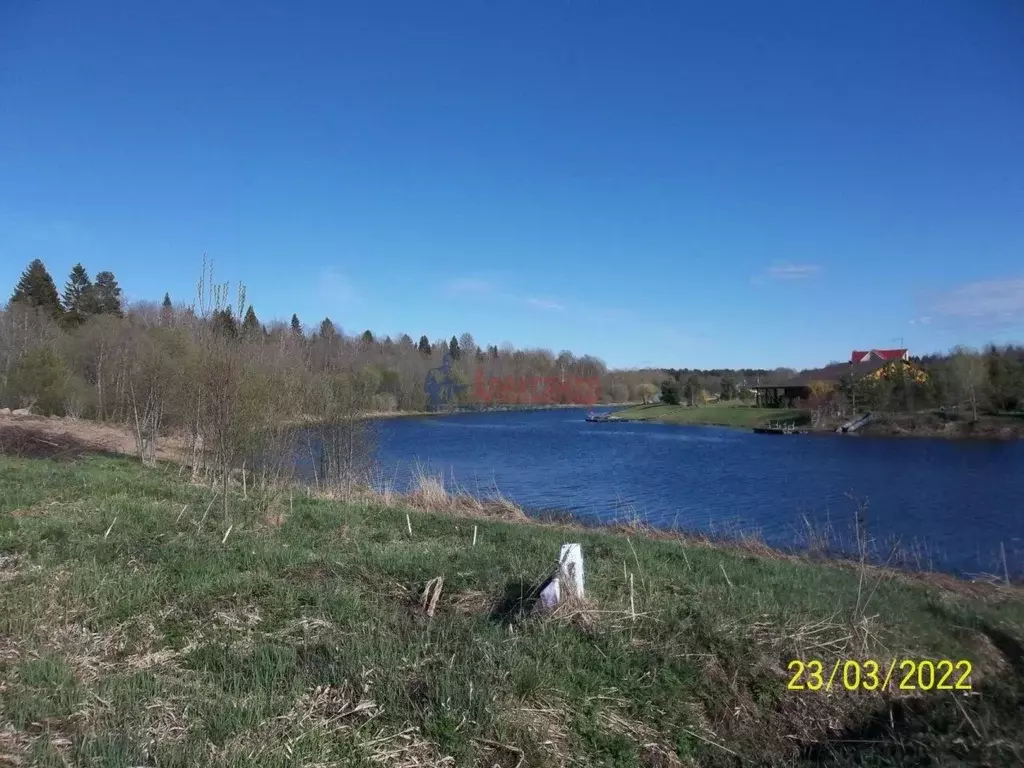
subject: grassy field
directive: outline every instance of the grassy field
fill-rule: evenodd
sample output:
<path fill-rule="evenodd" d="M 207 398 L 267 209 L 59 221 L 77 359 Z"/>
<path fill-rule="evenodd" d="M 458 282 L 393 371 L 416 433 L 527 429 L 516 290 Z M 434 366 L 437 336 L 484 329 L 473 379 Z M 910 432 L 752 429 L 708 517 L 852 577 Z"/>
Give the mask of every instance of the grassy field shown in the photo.
<path fill-rule="evenodd" d="M 654 421 L 673 424 L 700 425 L 714 425 L 747 428 L 763 425 L 767 422 L 786 421 L 796 421 L 806 416 L 802 411 L 791 409 L 750 407 L 729 403 L 693 407 L 658 404 L 637 406 L 616 412 L 616 415 L 628 420 L 645 421 Z"/>
<path fill-rule="evenodd" d="M 1024 695 L 1024 602 L 1019 588 L 911 576 L 646 536 L 433 514 L 369 504 L 350 505 L 287 494 L 274 499 L 232 498 L 229 521 L 208 489 L 181 482 L 176 466 L 143 469 L 130 459 L 94 456 L 65 461 L 0 457 L 0 765 L 80 766 L 706 766 L 855 764 L 886 765 L 1019 765 L 1024 755 L 1019 719 Z M 877 659 L 884 665 L 894 657 L 971 660 L 973 692 L 788 692 L 789 659 Z M 589 602 L 545 616 L 529 610 L 537 588 L 565 540 L 583 543 Z M 423 592 L 436 576 L 444 579 L 432 617 L 424 607 Z"/>

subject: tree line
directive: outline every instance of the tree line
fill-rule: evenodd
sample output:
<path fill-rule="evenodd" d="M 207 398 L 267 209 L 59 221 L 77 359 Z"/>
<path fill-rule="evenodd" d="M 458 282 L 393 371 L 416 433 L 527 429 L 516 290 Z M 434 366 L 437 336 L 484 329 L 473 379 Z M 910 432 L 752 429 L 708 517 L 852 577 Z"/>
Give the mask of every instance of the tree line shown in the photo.
<path fill-rule="evenodd" d="M 945 353 L 938 353 L 910 358 L 908 366 L 898 363 L 886 368 L 879 377 L 844 381 L 840 389 L 843 395 L 862 404 L 867 408 L 894 413 L 936 409 L 956 410 L 976 420 L 982 415 L 994 415 L 1024 411 L 1024 346 L 1010 344 L 1004 345 L 988 344 L 980 350 L 960 345 Z"/>
<path fill-rule="evenodd" d="M 131 422 L 147 384 L 136 377 L 169 382 L 198 375 L 193 369 L 211 345 L 223 346 L 243 369 L 264 367 L 259 376 L 287 371 L 310 397 L 292 400 L 293 417 L 320 417 L 324 389 L 345 390 L 345 401 L 364 412 L 415 411 L 431 408 L 424 384 L 448 358 L 458 406 L 472 406 L 476 381 L 483 379 L 599 380 L 602 402 L 647 402 L 653 400 L 696 405 L 711 397 L 726 400 L 750 397 L 750 387 L 761 380 L 783 379 L 796 372 L 789 369 L 718 369 L 610 370 L 598 357 L 563 352 L 479 344 L 470 333 L 432 340 L 425 335 L 376 336 L 370 329 L 350 336 L 327 317 L 309 327 L 294 313 L 288 322 L 260 320 L 243 287 L 214 282 L 212 264 L 204 263 L 195 296 L 187 303 L 174 301 L 166 292 L 161 302 L 125 302 L 114 273 L 101 270 L 93 281 L 82 264 L 74 265 L 61 293 L 42 261 L 35 260 L 23 271 L 0 318 L 0 399 L 9 407 L 31 406 L 39 413 Z M 1015 410 L 1021 406 L 1024 357 L 1020 347 L 992 347 L 979 351 L 964 348 L 912 360 L 929 374 L 923 383 L 908 377 L 847 384 L 843 394 L 878 409 L 903 410 L 965 404 L 978 412 Z M 536 394 L 520 387 L 505 387 L 508 405 L 537 403 Z M 187 402 L 172 406 L 169 401 L 162 406 L 161 423 L 169 427 L 180 422 Z M 186 399 L 191 390 L 186 382 L 174 387 L 176 397 Z"/>
<path fill-rule="evenodd" d="M 471 405 L 474 381 L 480 378 L 598 378 L 603 400 L 610 403 L 651 399 L 664 373 L 660 371 L 610 371 L 598 357 L 538 349 L 517 349 L 509 345 L 479 345 L 470 333 L 432 340 L 421 334 L 416 342 L 411 335 L 377 337 L 371 330 L 349 336 L 328 317 L 308 327 L 295 313 L 287 323 L 261 321 L 254 306 L 246 302 L 244 287 L 212 282 L 212 265 L 204 265 L 196 299 L 175 303 L 167 293 L 159 304 L 142 301 L 126 307 L 117 280 L 110 271 L 99 272 L 93 282 L 84 266 L 76 263 L 61 294 L 42 261 L 34 260 L 24 271 L 4 312 L 3 366 L 0 370 L 0 394 L 8 406 L 30 405 L 42 413 L 122 420 L 127 417 L 126 374 L 138 341 L 178 335 L 193 344 L 198 328 L 238 345 L 288 349 L 296 364 L 310 375 L 359 377 L 367 411 L 422 410 L 430 407 L 423 387 L 428 373 L 450 357 L 459 395 L 458 405 Z M 510 388 L 507 404 L 529 405 L 535 394 Z"/>

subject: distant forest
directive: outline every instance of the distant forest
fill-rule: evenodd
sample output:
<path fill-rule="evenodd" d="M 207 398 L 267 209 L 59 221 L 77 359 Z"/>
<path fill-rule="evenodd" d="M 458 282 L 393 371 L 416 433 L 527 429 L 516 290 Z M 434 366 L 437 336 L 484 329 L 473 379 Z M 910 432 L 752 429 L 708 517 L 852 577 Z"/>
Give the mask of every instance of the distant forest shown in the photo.
<path fill-rule="evenodd" d="M 274 405 L 294 417 L 315 417 L 331 410 L 328 403 L 335 400 L 362 412 L 419 411 L 429 408 L 424 386 L 427 375 L 449 356 L 453 377 L 464 386 L 455 405 L 470 405 L 474 381 L 480 377 L 599 379 L 602 403 L 646 402 L 658 397 L 666 380 L 678 382 L 692 402 L 750 397 L 750 387 L 758 382 L 781 381 L 796 373 L 793 369 L 674 369 L 610 370 L 601 359 L 586 354 L 479 344 L 470 333 L 432 340 L 423 335 L 377 336 L 370 330 L 348 335 L 328 317 L 307 325 L 294 313 L 288 322 L 263 322 L 241 286 L 212 282 L 212 266 L 204 261 L 195 296 L 176 302 L 166 293 L 162 301 L 125 304 L 116 276 L 100 270 L 92 280 L 83 264 L 74 265 L 61 292 L 41 260 L 29 263 L 0 314 L 0 402 L 10 408 L 29 407 L 40 413 L 129 422 L 148 407 L 161 428 L 188 423 L 203 388 L 197 384 L 223 366 L 231 368 L 245 397 L 255 402 L 254 388 L 263 387 L 290 393 L 288 405 Z M 926 382 L 898 382 L 863 396 L 893 409 L 969 403 L 975 410 L 1014 411 L 1024 403 L 1024 348 L 991 346 L 981 351 L 958 348 L 949 353 L 913 358 L 929 374 Z M 508 405 L 528 405 L 539 400 L 536 392 L 511 390 L 506 397 Z"/>

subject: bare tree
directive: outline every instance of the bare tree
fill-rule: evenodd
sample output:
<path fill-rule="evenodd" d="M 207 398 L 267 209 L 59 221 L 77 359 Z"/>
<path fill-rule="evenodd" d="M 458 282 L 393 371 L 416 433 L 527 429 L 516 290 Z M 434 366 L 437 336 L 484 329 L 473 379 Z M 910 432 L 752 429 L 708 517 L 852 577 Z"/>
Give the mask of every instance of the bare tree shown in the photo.
<path fill-rule="evenodd" d="M 954 384 L 962 402 L 967 403 L 971 409 L 973 420 L 977 421 L 979 404 L 986 395 L 987 373 L 983 358 L 973 350 L 959 345 L 951 352 L 950 369 Z"/>

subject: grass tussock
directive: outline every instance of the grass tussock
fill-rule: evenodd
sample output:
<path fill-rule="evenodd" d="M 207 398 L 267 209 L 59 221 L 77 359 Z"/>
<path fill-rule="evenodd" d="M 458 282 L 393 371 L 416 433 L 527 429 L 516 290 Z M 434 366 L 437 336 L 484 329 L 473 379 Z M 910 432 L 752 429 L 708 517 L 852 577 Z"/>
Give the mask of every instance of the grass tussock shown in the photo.
<path fill-rule="evenodd" d="M 399 506 L 418 511 L 469 517 L 493 518 L 524 522 L 529 519 L 525 511 L 513 501 L 499 494 L 489 498 L 481 499 L 446 481 L 443 475 L 430 473 L 421 468 L 416 470 L 409 484 L 408 490 L 403 492 L 395 491 L 393 483 L 381 482 L 371 485 L 362 485 L 335 490 L 329 489 L 310 489 L 307 494 L 315 498 L 392 507 Z"/>
<path fill-rule="evenodd" d="M 351 497 L 343 502 L 299 493 L 266 499 L 233 497 L 230 520 L 224 519 L 210 489 L 179 480 L 176 466 L 145 469 L 129 459 L 87 455 L 68 462 L 0 456 L 0 765 L 321 766 L 716 766 L 853 764 L 896 765 L 1019 765 L 1024 752 L 1018 720 L 1024 693 L 1024 602 L 1019 587 L 924 579 L 855 563 L 837 564 L 766 554 L 754 540 L 736 548 L 646 532 L 637 524 L 615 531 L 528 524 L 490 517 L 437 479 L 425 478 L 407 495 Z M 790 660 L 895 658 L 968 659 L 974 664 L 970 694 L 929 691 L 788 691 Z M 587 571 L 587 599 L 546 612 L 536 608 L 540 588 L 551 574 L 562 542 L 581 543 Z"/>

